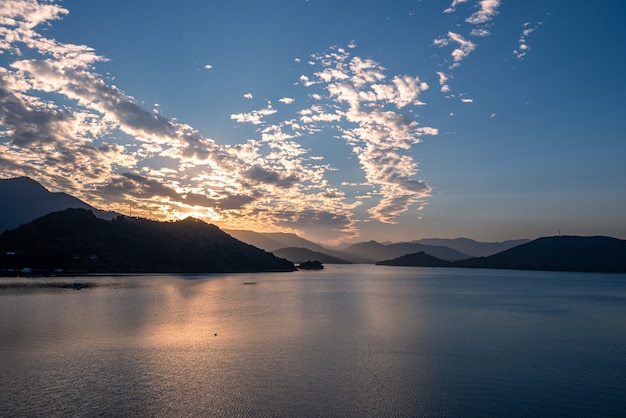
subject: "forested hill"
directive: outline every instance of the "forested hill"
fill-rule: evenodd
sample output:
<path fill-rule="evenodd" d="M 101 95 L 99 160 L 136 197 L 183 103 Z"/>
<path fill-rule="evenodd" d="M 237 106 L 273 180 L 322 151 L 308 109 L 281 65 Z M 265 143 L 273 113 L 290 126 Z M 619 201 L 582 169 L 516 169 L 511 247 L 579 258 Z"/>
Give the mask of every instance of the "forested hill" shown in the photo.
<path fill-rule="evenodd" d="M 32 273 L 53 271 L 68 273 L 175 273 L 295 271 L 293 263 L 235 239 L 215 226 L 193 218 L 172 222 L 160 222 L 120 216 L 110 221 L 99 219 L 90 211 L 82 209 L 68 209 L 49 214 L 0 235 L 0 272 L 6 275 L 25 268 L 32 269 Z"/>

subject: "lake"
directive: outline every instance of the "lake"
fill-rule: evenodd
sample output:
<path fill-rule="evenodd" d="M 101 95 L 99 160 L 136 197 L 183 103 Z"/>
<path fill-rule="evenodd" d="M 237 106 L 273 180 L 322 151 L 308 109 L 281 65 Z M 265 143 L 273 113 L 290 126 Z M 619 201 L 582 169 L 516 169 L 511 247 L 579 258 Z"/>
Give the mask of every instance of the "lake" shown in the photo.
<path fill-rule="evenodd" d="M 365 265 L 327 265 L 325 270 L 288 273 L 226 274 L 183 276 L 137 276 L 73 278 L 0 278 L 0 416 L 10 416 L 353 416 L 451 416 L 623 416 L 626 410 L 626 274 L 611 274 L 397 267 Z M 70 284 L 77 281 L 89 286 L 79 290 L 41 286 L 50 283 Z"/>

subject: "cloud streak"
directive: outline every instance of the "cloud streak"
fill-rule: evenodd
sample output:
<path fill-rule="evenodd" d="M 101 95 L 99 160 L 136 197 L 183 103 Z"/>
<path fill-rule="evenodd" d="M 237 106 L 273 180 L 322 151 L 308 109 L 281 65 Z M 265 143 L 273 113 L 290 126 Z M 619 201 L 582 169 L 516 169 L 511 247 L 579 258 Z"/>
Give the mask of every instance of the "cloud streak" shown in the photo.
<path fill-rule="evenodd" d="M 542 23 L 543 22 L 538 22 L 535 26 L 531 26 L 530 22 L 525 22 L 523 25 L 523 29 L 521 34 L 518 40 L 518 48 L 513 51 L 515 57 L 520 60 L 524 59 L 524 58 L 531 49 L 529 45 L 527 40 L 530 34 L 537 30 Z"/>
<path fill-rule="evenodd" d="M 446 36 L 438 38 L 434 41 L 434 45 L 440 47 L 444 47 L 454 43 L 458 45 L 451 53 L 454 63 L 448 68 L 452 69 L 460 66 L 460 62 L 476 49 L 476 44 L 471 41 L 464 38 L 459 34 L 454 32 L 449 31 Z"/>

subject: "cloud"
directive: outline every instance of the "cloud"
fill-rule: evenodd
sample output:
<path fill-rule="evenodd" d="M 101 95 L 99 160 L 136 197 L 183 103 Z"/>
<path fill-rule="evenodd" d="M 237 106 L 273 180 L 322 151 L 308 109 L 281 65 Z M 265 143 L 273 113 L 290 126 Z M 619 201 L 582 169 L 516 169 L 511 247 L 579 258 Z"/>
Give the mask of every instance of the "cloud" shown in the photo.
<path fill-rule="evenodd" d="M 464 103 L 473 103 L 473 99 L 469 98 L 463 98 L 460 100 Z"/>
<path fill-rule="evenodd" d="M 183 198 L 173 189 L 156 180 L 147 178 L 140 175 L 129 173 L 124 173 L 110 179 L 108 183 L 104 185 L 98 186 L 98 190 L 104 194 L 112 197 L 131 196 L 135 198 L 148 198 L 159 197 L 168 198 L 175 201 L 179 201 Z"/>
<path fill-rule="evenodd" d="M 250 93 L 245 93 L 243 96 L 244 98 L 249 99 L 253 99 L 253 95 Z"/>
<path fill-rule="evenodd" d="M 417 172 L 417 164 L 406 152 L 412 145 L 420 142 L 423 135 L 435 135 L 439 132 L 435 128 L 423 127 L 399 111 L 405 107 L 424 105 L 419 98 L 420 93 L 428 89 L 428 85 L 415 76 L 394 76 L 389 80 L 382 67 L 376 62 L 350 56 L 343 48 L 316 57 L 325 69 L 315 74 L 318 82 L 313 84 L 324 88 L 330 98 L 335 100 L 342 107 L 326 113 L 334 116 L 325 121 L 339 122 L 335 127 L 357 157 L 369 185 L 381 199 L 368 211 L 373 218 L 386 223 L 394 223 L 399 215 L 430 194 L 430 188 L 427 184 L 413 178 Z M 320 121 L 311 119 L 312 124 Z"/>
<path fill-rule="evenodd" d="M 439 83 L 442 87 L 445 83 L 446 84 L 450 77 L 446 74 L 443 72 L 437 72 L 437 74 L 439 78 Z"/>
<path fill-rule="evenodd" d="M 230 118 L 240 123 L 249 123 L 255 125 L 259 125 L 264 123 L 263 118 L 270 115 L 274 114 L 278 111 L 274 109 L 268 102 L 268 106 L 262 109 L 252 111 L 247 113 L 233 114 L 230 115 Z"/>
<path fill-rule="evenodd" d="M 294 173 L 286 175 L 278 172 L 271 171 L 260 166 L 256 165 L 243 173 L 244 177 L 255 182 L 270 184 L 282 188 L 288 188 L 293 186 L 299 179 Z"/>
<path fill-rule="evenodd" d="M 441 92 L 446 93 L 450 91 L 450 87 L 447 83 L 447 81 L 452 77 L 442 72 L 437 72 L 437 74 L 439 79 L 439 83 L 441 87 L 440 90 Z"/>
<path fill-rule="evenodd" d="M 486 37 L 491 35 L 490 31 L 484 28 L 475 28 L 469 33 L 473 36 L 480 37 Z"/>
<path fill-rule="evenodd" d="M 459 47 L 454 49 L 451 53 L 454 61 L 454 64 L 450 66 L 451 69 L 459 66 L 461 61 L 465 58 L 472 52 L 475 50 L 476 46 L 473 42 L 467 40 L 460 35 L 456 33 L 449 31 L 445 37 L 438 38 L 434 40 L 434 45 L 441 47 L 447 46 L 452 42 L 458 43 Z"/>
<path fill-rule="evenodd" d="M 453 0 L 452 4 L 448 8 L 444 10 L 444 13 L 451 13 L 455 11 L 456 10 L 456 6 L 460 4 L 464 3 L 468 0 Z"/>
<path fill-rule="evenodd" d="M 538 28 L 544 22 L 537 22 L 535 26 L 531 28 L 531 24 L 528 22 L 523 23 L 523 29 L 521 34 L 518 40 L 518 48 L 513 51 L 515 57 L 520 60 L 524 59 L 524 58 L 531 49 L 527 41 L 528 36 Z"/>
<path fill-rule="evenodd" d="M 47 186 L 67 191 L 99 207 L 123 212 L 130 205 L 136 215 L 164 219 L 194 215 L 232 227 L 256 227 L 323 234 L 327 237 L 358 234 L 357 217 L 392 223 L 404 212 L 422 207 L 422 200 L 430 195 L 430 187 L 419 178 L 413 147 L 427 135 L 438 135 L 438 129 L 419 124 L 416 110 L 425 103 L 420 99 L 429 86 L 414 74 L 388 74 L 380 63 L 349 54 L 355 44 L 314 55 L 298 84 L 307 89 L 311 101 L 293 109 L 293 118 L 281 119 L 269 100 L 264 108 L 230 115 L 236 123 L 252 124 L 257 136 L 238 144 L 220 145 L 190 126 L 147 109 L 96 70 L 106 59 L 87 46 L 63 43 L 45 36 L 54 33 L 40 28 L 70 12 L 57 4 L 6 0 L 0 7 L 0 51 L 7 65 L 0 66 L 0 169 L 6 174 L 32 176 Z M 341 140 L 360 172 L 355 191 L 348 194 L 332 182 L 338 169 L 304 143 Z M 284 96 L 277 100 L 284 104 L 296 104 L 293 98 Z"/>
<path fill-rule="evenodd" d="M 489 21 L 498 13 L 497 10 L 500 5 L 500 0 L 480 0 L 479 5 L 480 9 L 465 20 L 469 23 L 475 25 L 485 23 Z"/>
<path fill-rule="evenodd" d="M 209 64 L 208 64 L 204 66 L 205 69 L 210 70 L 214 67 L 213 66 Z"/>

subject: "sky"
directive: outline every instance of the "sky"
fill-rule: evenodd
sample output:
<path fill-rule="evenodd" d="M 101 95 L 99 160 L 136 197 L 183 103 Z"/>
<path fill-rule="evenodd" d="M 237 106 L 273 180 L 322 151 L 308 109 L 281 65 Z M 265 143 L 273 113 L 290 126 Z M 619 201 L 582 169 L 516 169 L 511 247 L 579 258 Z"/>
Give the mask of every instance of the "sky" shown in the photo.
<path fill-rule="evenodd" d="M 626 55 L 626 1 L 610 0 L 596 2 L 484 0 L 277 0 L 181 1 L 142 0 L 3 0 L 0 4 L 0 179 L 28 175 L 52 191 L 67 192 L 101 209 L 166 221 L 193 216 L 227 229 L 247 229 L 262 232 L 291 232 L 325 245 L 372 240 L 399 242 L 431 237 L 448 238 L 463 237 L 489 241 L 557 235 L 607 235 L 626 239 Z"/>

